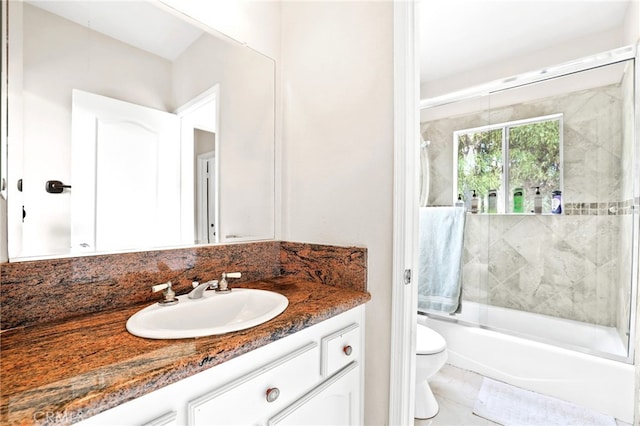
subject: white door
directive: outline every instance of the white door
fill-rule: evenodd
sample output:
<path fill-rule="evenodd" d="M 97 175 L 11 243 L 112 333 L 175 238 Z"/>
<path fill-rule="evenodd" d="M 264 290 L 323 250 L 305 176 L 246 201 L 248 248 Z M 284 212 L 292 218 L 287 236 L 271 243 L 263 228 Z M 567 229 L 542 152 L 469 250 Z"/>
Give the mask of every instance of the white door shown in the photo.
<path fill-rule="evenodd" d="M 212 243 L 216 242 L 216 232 L 215 213 L 216 209 L 215 184 L 215 155 L 214 151 L 198 155 L 197 162 L 196 207 L 196 216 L 197 238 L 196 243 L 201 244 Z"/>
<path fill-rule="evenodd" d="M 71 239 L 72 251 L 97 251 L 130 249 L 142 247 L 158 247 L 178 244 L 180 240 L 180 138 L 178 117 L 173 114 L 85 92 L 74 90 L 72 108 L 72 152 Z"/>

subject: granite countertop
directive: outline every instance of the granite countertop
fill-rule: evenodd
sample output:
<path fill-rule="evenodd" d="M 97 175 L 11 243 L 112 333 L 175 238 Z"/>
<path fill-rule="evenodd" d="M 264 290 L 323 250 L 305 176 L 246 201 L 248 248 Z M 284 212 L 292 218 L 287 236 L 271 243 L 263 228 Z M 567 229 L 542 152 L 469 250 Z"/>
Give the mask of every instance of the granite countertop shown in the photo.
<path fill-rule="evenodd" d="M 70 321 L 9 329 L 0 333 L 1 348 L 0 369 L 0 424 L 12 425 L 45 424 L 68 424 L 76 422 L 185 378 L 346 311 L 371 300 L 368 293 L 319 284 L 290 277 L 279 277 L 236 286 L 271 290 L 285 295 L 289 300 L 289 305 L 285 311 L 274 319 L 256 327 L 219 336 L 173 340 L 152 340 L 134 336 L 126 331 L 125 325 L 128 318 L 145 305 L 141 305 L 80 317 Z"/>

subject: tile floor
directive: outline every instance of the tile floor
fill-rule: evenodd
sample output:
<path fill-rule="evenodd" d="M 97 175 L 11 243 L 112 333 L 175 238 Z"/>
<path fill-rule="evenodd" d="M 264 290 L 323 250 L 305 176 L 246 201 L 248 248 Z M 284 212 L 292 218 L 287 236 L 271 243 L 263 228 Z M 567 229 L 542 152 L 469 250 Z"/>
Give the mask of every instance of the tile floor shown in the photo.
<path fill-rule="evenodd" d="M 477 416 L 472 413 L 482 382 L 482 376 L 476 373 L 462 369 L 446 364 L 430 381 L 431 387 L 440 405 L 440 411 L 434 418 L 423 420 L 415 420 L 414 426 L 479 426 L 496 425 L 498 424 Z M 618 426 L 632 426 L 627 423 L 616 420 Z"/>

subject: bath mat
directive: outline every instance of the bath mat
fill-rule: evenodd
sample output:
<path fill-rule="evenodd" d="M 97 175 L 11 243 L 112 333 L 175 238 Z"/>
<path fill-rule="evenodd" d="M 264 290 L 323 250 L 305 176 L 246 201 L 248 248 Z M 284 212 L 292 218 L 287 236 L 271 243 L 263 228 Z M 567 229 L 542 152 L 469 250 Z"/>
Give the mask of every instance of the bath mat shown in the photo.
<path fill-rule="evenodd" d="M 580 426 L 616 426 L 615 418 L 613 418 L 556 398 L 543 395 L 490 379 L 484 378 L 473 412 L 474 414 L 505 426 L 575 425 Z"/>

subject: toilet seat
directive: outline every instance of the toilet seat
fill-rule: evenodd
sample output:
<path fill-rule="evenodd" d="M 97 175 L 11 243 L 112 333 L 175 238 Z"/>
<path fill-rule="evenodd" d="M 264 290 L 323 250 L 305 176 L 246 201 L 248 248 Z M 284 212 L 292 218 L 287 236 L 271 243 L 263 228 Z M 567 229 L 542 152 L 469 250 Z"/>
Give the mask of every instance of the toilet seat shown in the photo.
<path fill-rule="evenodd" d="M 416 349 L 416 355 L 426 355 L 435 354 L 444 351 L 446 348 L 446 342 L 442 336 L 433 330 L 421 324 L 417 324 Z"/>

